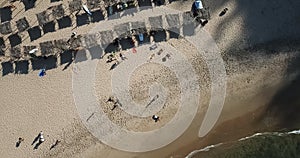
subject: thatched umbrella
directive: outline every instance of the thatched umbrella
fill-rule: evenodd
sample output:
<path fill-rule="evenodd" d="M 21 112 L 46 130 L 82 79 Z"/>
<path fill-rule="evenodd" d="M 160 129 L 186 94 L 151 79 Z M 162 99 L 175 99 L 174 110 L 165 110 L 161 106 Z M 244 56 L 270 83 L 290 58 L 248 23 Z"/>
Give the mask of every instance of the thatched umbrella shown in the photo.
<path fill-rule="evenodd" d="M 101 40 L 101 45 L 104 47 L 111 43 L 112 42 L 114 38 L 113 35 L 113 31 L 111 30 L 106 30 L 108 31 L 103 31 L 99 32 L 99 36 Z"/>
<path fill-rule="evenodd" d="M 183 18 L 183 24 L 191 24 L 194 20 L 193 13 L 190 11 L 186 11 L 188 12 L 185 12 L 182 14 Z"/>
<path fill-rule="evenodd" d="M 149 17 L 149 21 L 151 28 L 151 30 L 158 30 L 163 29 L 163 22 L 161 14 L 160 16 L 153 17 Z"/>
<path fill-rule="evenodd" d="M 10 49 L 10 57 L 13 59 L 18 59 L 22 57 L 21 53 L 21 49 L 20 46 L 16 46 L 11 48 Z"/>
<path fill-rule="evenodd" d="M 0 33 L 5 35 L 11 33 L 12 31 L 11 25 L 10 21 L 6 21 L 6 22 L 0 24 Z"/>
<path fill-rule="evenodd" d="M 95 34 L 88 34 L 83 36 L 83 40 L 85 44 L 86 47 L 89 48 L 93 47 L 97 45 L 98 45 L 97 42 L 98 38 L 97 40 L 97 35 Z"/>
<path fill-rule="evenodd" d="M 35 46 L 23 46 L 23 52 L 25 56 L 38 57 L 36 55 L 36 51 L 33 50 L 39 49 Z M 35 51 L 34 52 L 34 53 L 31 52 Z"/>
<path fill-rule="evenodd" d="M 168 26 L 168 28 L 179 28 L 180 26 L 179 14 L 168 14 L 167 16 L 166 14 L 166 19 Z"/>
<path fill-rule="evenodd" d="M 46 10 L 42 12 L 37 14 L 36 15 L 40 26 L 42 26 L 49 22 L 53 21 L 53 19 L 52 12 L 48 10 Z"/>
<path fill-rule="evenodd" d="M 136 22 L 131 22 L 131 25 L 132 35 L 136 35 L 146 33 L 147 31 L 145 22 L 141 21 L 134 21 Z"/>
<path fill-rule="evenodd" d="M 100 8 L 101 6 L 101 0 L 87 0 L 87 7 L 90 9 Z"/>
<path fill-rule="evenodd" d="M 55 19 L 57 19 L 64 16 L 65 14 L 65 12 L 62 4 L 55 6 L 52 7 L 52 14 Z"/>
<path fill-rule="evenodd" d="M 114 30 L 118 38 L 124 38 L 130 35 L 131 34 L 126 34 L 126 32 L 130 30 L 130 23 L 125 23 L 117 25 L 114 27 Z"/>
<path fill-rule="evenodd" d="M 77 50 L 84 45 L 82 45 L 83 37 L 80 35 L 79 35 L 75 38 L 73 38 L 70 44 L 70 45 L 69 49 L 76 50 Z"/>
<path fill-rule="evenodd" d="M 3 38 L 4 37 L 0 37 L 0 51 L 3 51 L 2 53 L 4 53 L 4 51 L 3 49 L 6 47 L 5 42 Z"/>
<path fill-rule="evenodd" d="M 76 12 L 81 10 L 82 5 L 82 1 L 80 0 L 74 0 L 70 2 L 69 3 L 69 9 L 71 13 Z"/>
<path fill-rule="evenodd" d="M 23 18 L 22 18 L 16 21 L 16 25 L 19 32 L 22 32 L 26 30 L 30 27 L 28 22 L 25 17 Z"/>
<path fill-rule="evenodd" d="M 69 44 L 67 43 L 67 39 L 60 39 L 58 40 L 54 40 L 54 45 L 58 52 L 64 51 L 68 49 Z"/>
<path fill-rule="evenodd" d="M 41 52 L 42 56 L 46 56 L 53 55 L 55 53 L 54 50 L 54 45 L 53 41 L 48 41 L 40 43 Z"/>

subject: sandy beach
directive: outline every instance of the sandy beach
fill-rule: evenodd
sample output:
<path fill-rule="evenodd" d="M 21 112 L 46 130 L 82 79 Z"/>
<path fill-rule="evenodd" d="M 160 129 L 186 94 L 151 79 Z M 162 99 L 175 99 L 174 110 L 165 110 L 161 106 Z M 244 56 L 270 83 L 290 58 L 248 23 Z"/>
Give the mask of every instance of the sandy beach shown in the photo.
<path fill-rule="evenodd" d="M 189 37 L 173 38 L 156 43 L 158 47 L 153 50 L 148 49 L 154 44 L 146 43 L 136 47 L 137 53 L 133 53 L 132 49 L 120 51 L 127 59 L 123 60 L 118 56 L 120 63 L 114 70 L 110 70 L 114 62 L 106 63 L 108 53 L 102 58 L 94 58 L 93 53 L 104 53 L 98 49 L 93 51 L 89 49 L 84 53 L 79 51 L 73 62 L 65 62 L 63 54 L 55 55 L 54 66 L 51 55 L 45 62 L 51 58 L 51 63 L 41 63 L 42 67 L 47 64 L 46 76 L 38 77 L 40 69 L 28 56 L 22 57 L 19 61 L 30 60 L 27 73 L 18 73 L 16 69 L 22 69 L 13 61 L 12 73 L 6 70 L 7 66 L 1 63 L 0 92 L 0 136 L 2 157 L 104 157 L 109 158 L 160 157 L 181 158 L 186 156 L 191 152 L 209 145 L 232 141 L 260 132 L 300 128 L 298 89 L 299 85 L 299 73 L 297 69 L 299 65 L 300 41 L 300 13 L 297 9 L 300 3 L 295 1 L 266 1 L 249 2 L 243 0 L 221 1 L 209 1 L 203 0 L 203 4 L 209 8 L 211 18 L 207 24 L 203 27 L 198 26 L 199 32 L 205 31 L 214 42 L 218 49 L 218 53 L 224 62 L 226 73 L 226 98 L 219 118 L 208 134 L 203 137 L 198 137 L 199 129 L 208 110 L 213 89 L 212 78 L 203 56 L 199 55 L 199 51 L 206 52 L 210 48 L 199 50 L 188 41 Z M 56 22 L 54 31 L 43 34 L 35 40 L 31 40 L 27 31 L 17 33 L 22 39 L 20 46 L 37 46 L 41 43 L 51 40 L 68 39 L 74 31 L 79 35 L 92 34 L 98 35 L 93 31 L 113 30 L 117 25 L 133 21 L 144 20 L 154 16 L 163 16 L 163 27 L 167 26 L 166 14 L 179 14 L 190 10 L 193 1 L 177 1 L 151 9 L 141 10 L 134 14 L 115 19 L 107 19 L 76 27 L 76 15 L 71 17 L 72 25 L 61 30 Z M 103 121 L 104 116 L 113 124 L 129 132 L 136 132 L 155 133 L 173 121 L 182 105 L 182 92 L 196 93 L 198 97 L 187 99 L 187 107 L 192 104 L 198 107 L 194 112 L 182 110 L 186 118 L 192 118 L 190 123 L 186 121 L 184 133 L 166 145 L 153 150 L 141 152 L 134 152 L 119 150 L 107 144 L 122 134 L 109 127 L 108 121 Z M 18 31 L 14 21 L 26 17 L 30 26 L 39 26 L 35 14 L 40 13 L 50 7 L 62 4 L 65 9 L 65 15 L 70 15 L 69 6 L 70 1 L 56 1 L 45 0 L 35 2 L 35 7 L 25 11 L 23 3 L 18 1 L 13 3 L 16 7 L 11 16 L 12 34 L 0 34 L 5 41 L 6 48 L 5 55 L 0 57 L 0 62 L 5 63 L 11 60 L 9 52 L 11 42 L 8 37 Z M 118 144 L 134 144 L 144 150 L 151 148 L 151 143 L 147 149 L 147 143 L 152 141 L 149 136 L 141 141 L 132 139 Z M 45 141 L 38 148 L 34 150 L 33 139 L 43 130 Z M 152 106 L 141 113 L 136 112 L 152 99 L 154 92 L 159 92 L 159 96 L 153 102 Z M 119 89 L 121 106 L 114 108 L 114 102 L 107 102 L 108 98 L 116 94 Z M 192 85 L 192 91 L 183 86 L 180 75 L 185 76 L 188 83 L 198 83 L 197 87 Z M 161 142 L 169 141 L 168 137 L 177 132 L 176 128 L 171 133 L 159 133 Z M 102 141 L 98 138 L 106 132 L 106 128 L 112 131 Z M 160 117 L 160 121 L 156 122 L 151 118 L 154 113 Z M 24 138 L 19 147 L 15 147 L 19 137 Z M 224 8 L 229 8 L 224 16 L 218 16 Z M 57 146 L 50 150 L 56 140 L 60 140 Z M 184 56 L 184 62 L 179 64 L 176 61 Z M 128 80 L 128 92 L 121 88 L 127 85 Z M 9 6 L 4 1 L 0 7 Z M 39 50 L 36 55 L 40 56 L 43 52 Z M 126 99 L 127 92 L 132 98 Z M 132 67 L 141 64 L 136 70 Z M 78 15 L 85 14 L 82 9 Z M 147 21 L 145 25 L 149 26 L 151 22 Z M 132 109 L 133 101 L 136 106 Z M 90 125 L 91 122 L 99 126 Z M 189 71 L 191 66 L 194 71 Z M 161 54 L 157 53 L 161 49 Z"/>

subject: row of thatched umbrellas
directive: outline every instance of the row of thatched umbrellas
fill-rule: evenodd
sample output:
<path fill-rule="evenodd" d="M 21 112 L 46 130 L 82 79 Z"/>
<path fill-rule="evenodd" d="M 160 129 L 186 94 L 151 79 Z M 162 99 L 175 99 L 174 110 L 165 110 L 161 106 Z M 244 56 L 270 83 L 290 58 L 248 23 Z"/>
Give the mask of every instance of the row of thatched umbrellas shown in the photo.
<path fill-rule="evenodd" d="M 17 30 L 12 30 L 11 23 L 9 20 L 0 24 L 0 33 L 4 35 L 10 34 L 14 32 L 18 32 L 13 34 L 8 37 L 11 46 L 10 48 L 6 46 L 5 41 L 1 36 L 0 39 L 0 55 L 5 55 L 7 49 L 10 53 L 6 56 L 14 60 L 19 58 L 27 54 L 29 49 L 35 49 L 34 46 L 25 46 L 21 47 L 22 39 L 18 34 L 23 32 L 27 30 L 31 39 L 30 32 L 34 33 L 33 29 L 38 27 L 30 27 L 26 17 L 25 17 L 16 21 Z M 60 18 L 65 17 L 66 12 L 65 9 L 66 7 L 61 4 L 54 6 L 50 7 L 46 10 L 40 13 L 36 14 L 39 27 L 43 27 L 49 23 L 55 21 L 55 22 Z M 119 5 L 121 2 L 117 0 L 116 1 L 106 0 L 108 1 L 96 0 L 87 0 L 87 4 L 88 8 L 95 10 L 100 8 L 104 16 L 108 17 L 107 13 L 110 9 L 112 7 L 116 8 L 116 5 Z M 59 40 L 57 41 L 50 41 L 44 42 L 40 44 L 41 49 L 40 50 L 43 56 L 49 54 L 49 48 L 53 47 L 57 48 L 63 47 L 64 40 Z M 68 9 L 72 16 L 74 12 L 78 12 L 76 14 L 82 9 L 82 0 L 74 0 L 69 3 Z M 142 0 L 139 2 L 135 0 L 128 1 L 122 1 L 122 3 L 129 3 L 134 4 L 135 7 L 141 6 L 144 4 L 137 4 L 140 3 L 146 3 L 143 5 L 148 5 L 152 3 L 151 0 L 147 0 L 151 3 L 147 3 L 147 1 Z M 30 40 L 35 40 L 34 37 Z M 24 53 L 22 55 L 22 49 Z"/>
<path fill-rule="evenodd" d="M 39 44 L 41 55 L 44 56 L 52 55 L 67 49 L 76 49 L 76 47 L 80 46 L 83 38 L 86 41 L 92 41 L 89 36 L 83 36 L 84 38 L 79 37 L 70 44 L 66 42 L 66 39 L 56 40 L 43 42 Z M 61 3 L 60 5 L 50 7 L 47 10 L 37 14 L 36 13 L 39 25 L 42 26 L 65 15 L 64 7 Z M 10 53 L 8 56 L 11 60 L 14 60 L 26 57 L 30 54 L 29 52 L 38 47 L 34 46 L 25 46 L 21 47 L 20 45 L 16 45 L 9 49 Z M 140 29 L 144 22 L 134 22 L 130 24 L 133 31 L 130 31 L 122 35 L 118 32 L 124 32 L 124 30 L 130 30 L 127 24 L 122 24 L 115 27 L 115 31 L 118 36 L 124 36 L 124 37 L 128 36 L 134 32 L 137 33 L 145 32 L 147 29 Z M 25 17 L 16 21 L 18 32 L 26 31 L 30 27 Z M 71 13 L 81 11 L 81 0 L 74 0 L 69 3 L 69 9 Z M 162 21 L 161 17 L 148 18 L 152 28 L 158 28 L 162 26 Z M 6 22 L 1 24 L 0 29 L 0 33 L 5 34 L 9 33 L 11 28 L 10 22 Z M 98 0 L 88 0 L 88 6 L 94 9 L 101 6 L 102 1 Z M 106 37 L 102 39 L 102 45 L 108 44 L 104 42 L 107 42 L 113 40 L 107 37 L 112 37 L 113 32 L 106 31 L 101 33 Z M 109 2 L 104 3 L 104 6 L 110 6 L 112 1 L 107 1 Z M 86 46 L 93 45 L 86 42 Z M 175 24 L 170 25 L 179 25 L 176 21 Z M 170 16 L 169 18 L 175 18 Z M 0 46 L 1 44 L 1 38 L 0 40 Z M 179 21 L 179 18 L 176 19 Z M 118 1 L 115 2 L 118 3 Z M 111 34 L 111 36 L 108 35 Z"/>

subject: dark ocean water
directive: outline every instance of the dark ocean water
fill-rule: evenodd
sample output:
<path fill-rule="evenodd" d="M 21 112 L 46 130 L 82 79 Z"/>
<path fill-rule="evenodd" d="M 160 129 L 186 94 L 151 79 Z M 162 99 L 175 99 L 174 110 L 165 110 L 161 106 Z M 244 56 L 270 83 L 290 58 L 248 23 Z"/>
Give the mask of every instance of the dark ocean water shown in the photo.
<path fill-rule="evenodd" d="M 300 158 L 300 130 L 297 130 L 289 132 L 275 132 L 257 133 L 251 136 L 239 139 L 239 140 L 230 142 L 215 144 L 217 145 L 212 145 L 202 149 L 196 150 L 189 154 L 186 158 Z"/>

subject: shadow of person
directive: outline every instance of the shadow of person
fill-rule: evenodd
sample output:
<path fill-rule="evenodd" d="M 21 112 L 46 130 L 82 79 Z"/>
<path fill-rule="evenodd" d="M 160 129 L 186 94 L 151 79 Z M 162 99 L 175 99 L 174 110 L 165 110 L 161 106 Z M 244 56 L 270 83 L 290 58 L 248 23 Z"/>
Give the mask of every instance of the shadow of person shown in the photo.
<path fill-rule="evenodd" d="M 23 138 L 19 137 L 18 142 L 17 140 L 16 144 L 17 149 L 20 145 L 21 143 L 22 142 L 25 140 Z"/>
<path fill-rule="evenodd" d="M 110 70 L 112 70 L 116 68 L 119 64 L 118 60 L 117 62 L 116 62 L 111 66 Z"/>
<path fill-rule="evenodd" d="M 42 141 L 40 141 L 35 145 L 34 149 L 38 149 L 38 148 L 42 143 Z"/>
<path fill-rule="evenodd" d="M 19 141 L 16 142 L 16 147 L 18 148 L 19 147 L 21 142 Z"/>
<path fill-rule="evenodd" d="M 38 141 L 40 136 L 41 135 L 39 135 L 35 137 L 31 145 L 32 145 Z"/>
<path fill-rule="evenodd" d="M 156 96 L 152 98 L 152 99 L 146 106 L 146 108 L 152 104 L 155 100 L 159 98 L 159 95 L 156 95 Z"/>
<path fill-rule="evenodd" d="M 221 18 L 221 16 L 225 15 L 228 10 L 228 8 L 225 8 L 222 12 L 221 11 L 219 15 Z"/>
<path fill-rule="evenodd" d="M 51 150 L 57 146 L 61 141 L 57 140 L 56 141 L 50 148 L 50 150 Z"/>
<path fill-rule="evenodd" d="M 72 61 L 68 62 L 66 66 L 62 69 L 62 71 L 66 70 L 73 62 L 73 58 Z"/>
<path fill-rule="evenodd" d="M 114 104 L 113 108 L 110 110 L 113 111 L 117 106 L 117 104 Z"/>

